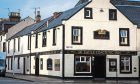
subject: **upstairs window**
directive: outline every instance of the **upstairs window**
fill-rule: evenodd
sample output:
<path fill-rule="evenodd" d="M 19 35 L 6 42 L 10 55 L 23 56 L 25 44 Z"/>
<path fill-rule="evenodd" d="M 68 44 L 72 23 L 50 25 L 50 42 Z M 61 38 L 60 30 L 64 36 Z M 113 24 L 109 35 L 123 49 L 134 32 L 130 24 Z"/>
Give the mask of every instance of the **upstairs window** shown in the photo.
<path fill-rule="evenodd" d="M 115 9 L 109 9 L 109 20 L 117 20 L 117 10 Z"/>
<path fill-rule="evenodd" d="M 18 39 L 18 51 L 20 51 L 20 36 Z"/>
<path fill-rule="evenodd" d="M 8 54 L 10 51 L 10 41 L 8 41 Z"/>
<path fill-rule="evenodd" d="M 46 31 L 44 31 L 42 37 L 42 47 L 45 47 L 46 45 L 46 40 L 47 38 Z"/>
<path fill-rule="evenodd" d="M 3 52 L 6 52 L 6 43 L 4 41 L 3 46 Z"/>
<path fill-rule="evenodd" d="M 17 69 L 20 69 L 20 57 L 18 57 L 17 60 Z"/>
<path fill-rule="evenodd" d="M 38 33 L 36 33 L 35 42 L 35 48 L 38 48 Z"/>
<path fill-rule="evenodd" d="M 72 30 L 72 44 L 82 44 L 82 27 L 74 27 L 73 25 Z"/>
<path fill-rule="evenodd" d="M 87 19 L 92 19 L 93 18 L 92 13 L 92 8 L 85 8 L 84 11 L 84 18 Z"/>
<path fill-rule="evenodd" d="M 28 35 L 28 47 L 27 45 L 28 49 L 29 51 L 31 46 L 30 45 L 31 37 L 32 36 Z"/>
<path fill-rule="evenodd" d="M 55 29 L 53 29 L 53 46 L 56 45 L 57 35 L 57 30 Z"/>
<path fill-rule="evenodd" d="M 15 53 L 16 45 L 16 39 L 14 39 L 14 43 L 13 50 Z"/>
<path fill-rule="evenodd" d="M 119 33 L 120 37 L 120 46 L 129 46 L 130 45 L 129 42 L 129 29 L 127 28 L 120 28 L 119 32 L 120 34 Z"/>

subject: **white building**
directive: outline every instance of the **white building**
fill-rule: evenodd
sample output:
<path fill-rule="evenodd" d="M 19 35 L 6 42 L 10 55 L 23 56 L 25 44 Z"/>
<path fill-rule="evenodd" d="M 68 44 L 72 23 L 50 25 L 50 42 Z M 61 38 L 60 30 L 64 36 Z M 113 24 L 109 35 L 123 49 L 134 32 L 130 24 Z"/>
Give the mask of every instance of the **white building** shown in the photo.
<path fill-rule="evenodd" d="M 20 46 L 22 53 L 19 54 L 15 53 L 15 72 L 18 73 L 41 75 L 59 77 L 69 77 L 67 78 L 76 77 L 82 77 L 105 78 L 139 78 L 139 56 L 136 52 L 140 52 L 140 40 L 138 37 L 140 31 L 139 28 L 139 17 L 138 17 L 140 13 L 136 11 L 140 7 L 130 6 L 116 6 L 111 3 L 110 0 L 90 0 L 92 1 L 84 0 L 80 0 L 75 7 L 69 10 L 62 12 L 55 12 L 53 16 L 44 20 L 39 23 L 34 24 L 27 27 L 9 39 L 11 39 L 10 45 L 12 45 L 13 39 L 17 39 L 20 37 L 21 41 Z M 7 55 L 12 57 L 13 53 L 12 47 L 10 47 L 11 52 Z M 14 46 L 15 52 L 17 48 L 18 43 L 16 40 Z M 11 62 L 8 58 L 7 65 L 9 66 Z M 129 11 L 124 10 L 126 7 Z M 12 70 L 7 70 L 8 73 Z M 131 11 L 133 7 L 133 13 Z"/>

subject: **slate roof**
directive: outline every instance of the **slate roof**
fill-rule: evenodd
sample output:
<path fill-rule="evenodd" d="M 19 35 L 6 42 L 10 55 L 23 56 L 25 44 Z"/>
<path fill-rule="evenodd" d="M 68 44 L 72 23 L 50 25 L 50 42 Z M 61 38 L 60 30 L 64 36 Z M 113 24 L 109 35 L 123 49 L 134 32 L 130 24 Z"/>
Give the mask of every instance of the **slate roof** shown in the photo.
<path fill-rule="evenodd" d="M 119 10 L 121 12 L 134 24 L 139 26 L 137 27 L 140 27 L 140 6 L 124 5 L 117 5 L 119 6 L 116 6 Z"/>
<path fill-rule="evenodd" d="M 48 29 L 53 28 L 57 26 L 61 25 L 63 20 L 67 20 L 72 17 L 72 16 L 78 12 L 84 7 L 91 2 L 89 1 L 90 2 L 86 2 L 82 4 L 80 4 L 80 5 L 66 11 L 62 12 L 62 13 L 59 17 L 55 19 L 47 25 L 49 26 L 47 27 L 42 28 L 44 29 L 42 29 L 38 31 L 43 31 Z"/>
<path fill-rule="evenodd" d="M 11 39 L 21 36 L 27 35 L 32 33 L 31 32 L 31 31 L 35 31 L 36 29 L 41 27 L 46 25 L 44 24 L 50 19 L 48 18 L 45 19 L 40 22 L 33 24 L 29 26 L 28 26 L 19 32 L 15 34 L 15 35 L 10 38 Z M 8 38 L 7 40 L 9 40 Z"/>

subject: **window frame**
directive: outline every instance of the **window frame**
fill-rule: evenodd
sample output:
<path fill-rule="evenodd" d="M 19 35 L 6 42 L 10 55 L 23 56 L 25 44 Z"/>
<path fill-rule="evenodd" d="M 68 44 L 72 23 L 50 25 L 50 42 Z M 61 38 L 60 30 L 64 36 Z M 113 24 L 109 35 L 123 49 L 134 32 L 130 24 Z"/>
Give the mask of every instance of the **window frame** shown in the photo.
<path fill-rule="evenodd" d="M 29 51 L 31 47 L 31 35 L 28 35 L 28 46 L 27 47 Z"/>
<path fill-rule="evenodd" d="M 71 35 L 71 40 L 73 45 L 82 45 L 83 43 L 83 27 L 77 26 L 72 26 Z M 74 39 L 74 30 L 77 29 L 78 29 L 80 33 L 79 36 L 79 42 L 75 42 Z"/>
<path fill-rule="evenodd" d="M 35 36 L 35 48 L 38 48 L 38 33 L 36 33 Z"/>
<path fill-rule="evenodd" d="M 18 51 L 20 51 L 20 44 L 21 40 L 20 42 L 20 37 L 18 37 Z"/>
<path fill-rule="evenodd" d="M 88 55 L 74 55 L 74 74 L 75 76 L 84 75 L 82 76 L 92 75 L 92 56 Z M 87 61 L 81 61 L 81 57 L 86 57 L 84 58 L 91 57 L 89 58 L 90 64 L 90 71 L 88 72 L 76 72 L 76 57 L 79 57 L 80 60 L 78 61 L 81 63 L 87 63 Z"/>
<path fill-rule="evenodd" d="M 131 74 L 132 72 L 132 56 L 130 55 L 120 55 L 120 73 L 123 74 Z M 124 57 L 129 57 L 130 59 L 130 65 L 129 68 L 130 66 L 130 71 L 128 72 L 122 72 L 121 69 L 121 58 Z"/>
<path fill-rule="evenodd" d="M 47 32 L 45 31 L 43 31 L 42 36 L 42 47 L 46 47 L 47 43 Z"/>
<path fill-rule="evenodd" d="M 109 9 L 109 20 L 117 20 L 117 9 Z M 110 15 L 113 15 L 110 13 L 113 13 L 114 11 L 115 13 L 114 17 Z"/>
<path fill-rule="evenodd" d="M 40 70 L 43 70 L 43 58 L 40 58 Z M 42 63 L 41 64 L 41 62 L 42 62 Z"/>
<path fill-rule="evenodd" d="M 84 18 L 87 19 L 93 19 L 93 12 L 92 8 L 87 7 L 85 8 L 84 9 Z M 88 15 L 87 17 L 87 13 L 88 11 Z"/>
<path fill-rule="evenodd" d="M 129 28 L 119 28 L 119 45 L 122 46 L 130 46 L 130 35 Z M 122 37 L 121 35 L 121 31 L 127 31 L 127 37 Z M 122 38 L 126 38 L 127 40 L 126 39 L 127 43 L 123 43 L 121 42 Z"/>
<path fill-rule="evenodd" d="M 51 45 L 56 46 L 57 36 L 57 29 L 55 27 L 53 30 L 53 44 Z"/>

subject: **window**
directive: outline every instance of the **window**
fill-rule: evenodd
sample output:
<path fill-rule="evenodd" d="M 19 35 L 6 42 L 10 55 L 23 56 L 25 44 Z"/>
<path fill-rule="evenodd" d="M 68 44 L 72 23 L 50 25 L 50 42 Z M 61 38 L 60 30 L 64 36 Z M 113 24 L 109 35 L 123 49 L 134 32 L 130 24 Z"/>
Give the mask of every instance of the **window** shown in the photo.
<path fill-rule="evenodd" d="M 45 47 L 46 46 L 46 42 L 47 38 L 46 31 L 44 31 L 42 37 L 42 47 Z"/>
<path fill-rule="evenodd" d="M 75 56 L 75 74 L 85 74 L 89 73 L 90 75 L 91 71 L 91 56 Z"/>
<path fill-rule="evenodd" d="M 115 72 L 117 68 L 117 59 L 109 59 L 109 71 L 111 72 Z"/>
<path fill-rule="evenodd" d="M 10 61 L 8 57 L 8 66 L 7 67 L 9 71 L 9 64 L 10 66 L 9 62 L 10 64 L 9 60 Z"/>
<path fill-rule="evenodd" d="M 15 46 L 16 42 L 16 39 L 14 39 L 14 41 L 13 52 L 15 52 L 16 44 Z"/>
<path fill-rule="evenodd" d="M 18 51 L 20 51 L 20 36 L 18 39 Z"/>
<path fill-rule="evenodd" d="M 72 30 L 72 44 L 82 44 L 82 27 L 74 27 L 73 25 Z"/>
<path fill-rule="evenodd" d="M 50 58 L 48 59 L 47 60 L 47 70 L 52 70 L 53 68 L 53 62 L 51 58 Z"/>
<path fill-rule="evenodd" d="M 117 20 L 117 10 L 115 9 L 109 9 L 109 20 Z"/>
<path fill-rule="evenodd" d="M 43 70 L 43 58 L 41 58 L 40 61 L 40 70 Z"/>
<path fill-rule="evenodd" d="M 120 56 L 120 73 L 132 73 L 132 62 L 131 61 L 132 57 L 130 56 Z"/>
<path fill-rule="evenodd" d="M 3 45 L 3 52 L 6 52 L 6 42 L 4 42 Z"/>
<path fill-rule="evenodd" d="M 17 62 L 17 69 L 20 69 L 20 57 L 18 57 Z"/>
<path fill-rule="evenodd" d="M 28 35 L 28 49 L 29 51 L 31 46 L 30 45 L 31 37 L 32 36 Z"/>
<path fill-rule="evenodd" d="M 120 46 L 129 46 L 130 45 L 129 42 L 129 29 L 127 28 L 120 28 L 119 31 L 120 43 L 119 41 Z"/>
<path fill-rule="evenodd" d="M 36 33 L 35 37 L 36 35 L 35 40 L 35 48 L 38 48 L 38 33 Z"/>
<path fill-rule="evenodd" d="M 57 30 L 55 29 L 53 29 L 53 45 L 56 45 L 57 35 Z"/>
<path fill-rule="evenodd" d="M 12 67 L 13 63 L 13 59 L 11 57 L 11 70 L 13 69 L 13 65 Z"/>
<path fill-rule="evenodd" d="M 93 18 L 92 13 L 92 8 L 85 8 L 84 11 L 84 18 L 87 19 L 92 19 Z"/>
<path fill-rule="evenodd" d="M 55 71 L 60 71 L 60 59 L 55 59 Z"/>
<path fill-rule="evenodd" d="M 10 51 L 10 41 L 8 41 L 8 54 Z"/>

